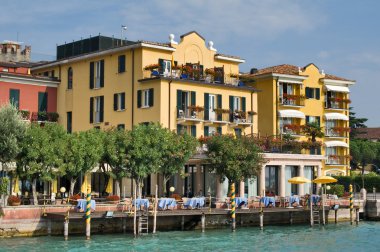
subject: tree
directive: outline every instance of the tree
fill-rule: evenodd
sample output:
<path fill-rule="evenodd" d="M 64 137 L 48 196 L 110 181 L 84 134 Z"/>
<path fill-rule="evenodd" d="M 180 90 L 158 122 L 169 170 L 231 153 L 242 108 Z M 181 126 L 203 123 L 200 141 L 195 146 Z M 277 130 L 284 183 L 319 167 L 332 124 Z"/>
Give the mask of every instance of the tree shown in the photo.
<path fill-rule="evenodd" d="M 0 165 L 5 169 L 10 162 L 14 161 L 20 150 L 20 141 L 24 138 L 26 129 L 26 124 L 22 120 L 21 116 L 16 108 L 10 104 L 6 104 L 0 108 Z"/>
<path fill-rule="evenodd" d="M 34 200 L 34 204 L 38 205 L 36 187 L 37 180 L 39 179 L 43 181 L 51 181 L 59 171 L 58 168 L 62 166 L 65 147 L 65 141 L 66 131 L 59 125 L 54 123 L 50 123 L 43 126 L 43 127 L 37 124 L 33 124 L 27 129 L 25 137 L 20 141 L 21 151 L 17 158 L 17 172 L 20 176 L 32 181 L 32 188 Z"/>
<path fill-rule="evenodd" d="M 102 144 L 101 132 L 95 128 L 90 130 L 81 132 L 76 132 L 68 135 L 67 140 L 67 146 L 65 155 L 64 160 L 64 165 L 62 166 L 62 170 L 70 180 L 70 195 L 73 195 L 74 191 L 74 188 L 78 178 L 81 174 L 91 170 L 98 164 L 101 158 L 103 149 Z"/>
<path fill-rule="evenodd" d="M 159 173 L 161 173 L 163 177 L 163 191 L 166 196 L 166 187 L 167 183 L 172 176 L 180 172 L 183 168 L 186 163 L 189 159 L 194 153 L 196 149 L 198 143 L 197 139 L 187 134 L 181 134 L 179 135 L 172 131 L 166 130 L 164 137 L 168 139 L 163 143 L 166 143 L 162 157 L 162 163 L 159 169 Z"/>
<path fill-rule="evenodd" d="M 322 128 L 318 123 L 312 122 L 313 123 L 309 123 L 304 126 L 303 131 L 305 134 L 307 136 L 311 138 L 311 142 L 314 143 L 316 142 L 316 138 L 320 138 L 324 137 L 324 134 Z"/>
<path fill-rule="evenodd" d="M 129 160 L 128 169 L 132 179 L 134 179 L 138 187 L 137 193 L 138 197 L 142 197 L 143 180 L 150 174 L 158 172 L 159 168 L 163 163 L 163 153 L 166 151 L 165 148 L 169 143 L 165 135 L 167 129 L 162 128 L 161 124 L 151 123 L 146 125 L 142 124 L 135 127 L 130 131 L 128 132 L 130 140 L 127 150 L 127 159 Z"/>
<path fill-rule="evenodd" d="M 366 123 L 368 119 L 366 118 L 357 118 L 355 112 L 353 112 L 353 107 L 350 107 L 349 110 L 349 122 L 351 130 L 350 135 L 351 139 L 357 138 L 355 137 L 359 134 L 360 134 L 357 129 L 362 128 L 366 128 L 368 127 L 364 124 Z"/>
<path fill-rule="evenodd" d="M 350 145 L 350 151 L 352 158 L 352 162 L 355 168 L 361 166 L 362 171 L 362 175 L 364 175 L 365 166 L 369 164 L 373 163 L 377 156 L 377 148 L 376 143 L 370 141 L 362 140 L 354 139 L 356 140 L 351 140 Z"/>
<path fill-rule="evenodd" d="M 127 167 L 129 161 L 127 158 L 128 150 L 128 146 L 130 142 L 130 135 L 124 130 L 113 129 L 104 132 L 103 137 L 103 154 L 101 158 L 101 163 L 106 163 L 111 167 L 111 171 L 109 173 L 112 178 L 115 179 L 115 184 L 116 190 L 115 194 L 120 197 L 120 193 L 121 189 L 120 187 L 122 178 L 131 176 L 126 167 Z"/>

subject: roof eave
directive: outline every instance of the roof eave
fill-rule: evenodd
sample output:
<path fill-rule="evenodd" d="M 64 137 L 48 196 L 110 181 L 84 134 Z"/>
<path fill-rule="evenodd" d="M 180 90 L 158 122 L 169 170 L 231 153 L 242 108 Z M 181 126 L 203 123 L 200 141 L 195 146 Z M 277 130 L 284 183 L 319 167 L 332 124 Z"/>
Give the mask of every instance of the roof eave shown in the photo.
<path fill-rule="evenodd" d="M 239 63 L 245 63 L 245 60 L 243 59 L 239 59 L 225 56 L 217 55 L 215 55 L 215 59 L 217 59 L 227 61 Z"/>
<path fill-rule="evenodd" d="M 340 85 L 352 85 L 356 84 L 356 81 L 344 80 L 339 80 L 327 79 L 324 78 L 320 80 L 325 84 Z"/>

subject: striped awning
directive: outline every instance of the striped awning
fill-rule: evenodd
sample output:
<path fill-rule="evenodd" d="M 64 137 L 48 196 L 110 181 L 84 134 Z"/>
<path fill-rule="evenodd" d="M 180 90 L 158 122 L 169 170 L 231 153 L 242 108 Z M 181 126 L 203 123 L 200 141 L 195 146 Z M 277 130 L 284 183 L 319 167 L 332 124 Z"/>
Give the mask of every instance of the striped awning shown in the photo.
<path fill-rule="evenodd" d="M 344 93 L 348 93 L 350 92 L 348 87 L 344 86 L 327 85 L 325 85 L 325 86 L 326 90 L 328 91 L 332 91 Z"/>
<path fill-rule="evenodd" d="M 324 143 L 326 147 L 342 147 L 349 148 L 349 145 L 346 143 L 342 141 L 328 141 Z"/>
<path fill-rule="evenodd" d="M 302 112 L 295 110 L 279 110 L 278 112 L 278 116 L 284 118 L 298 118 L 305 119 L 305 114 Z"/>
<path fill-rule="evenodd" d="M 326 120 L 340 120 L 347 121 L 349 120 L 348 116 L 345 115 L 340 113 L 327 113 L 324 115 Z"/>

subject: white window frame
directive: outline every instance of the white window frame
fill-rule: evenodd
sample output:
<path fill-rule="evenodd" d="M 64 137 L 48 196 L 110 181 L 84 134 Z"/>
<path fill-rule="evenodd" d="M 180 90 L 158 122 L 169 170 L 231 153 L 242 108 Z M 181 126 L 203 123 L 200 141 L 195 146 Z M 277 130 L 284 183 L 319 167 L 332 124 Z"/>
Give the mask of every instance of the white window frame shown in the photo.
<path fill-rule="evenodd" d="M 94 64 L 94 81 L 95 85 L 94 88 L 96 89 L 101 88 L 100 83 L 101 66 L 101 61 L 96 61 Z"/>
<path fill-rule="evenodd" d="M 117 111 L 121 111 L 126 110 L 121 108 L 122 98 L 122 94 L 124 93 L 117 93 Z"/>
<path fill-rule="evenodd" d="M 172 67 L 171 65 L 171 61 L 167 60 L 164 60 L 163 63 L 163 74 L 165 75 L 169 75 L 171 72 Z"/>
<path fill-rule="evenodd" d="M 233 99 L 234 105 L 234 110 L 237 111 L 235 110 L 240 111 L 241 109 L 241 97 L 236 96 L 235 95 Z"/>
<path fill-rule="evenodd" d="M 145 89 L 147 90 L 142 90 L 142 100 L 141 100 L 142 102 L 141 107 L 144 108 L 149 108 L 149 89 Z"/>
<path fill-rule="evenodd" d="M 100 97 L 94 97 L 94 123 L 100 123 L 100 113 L 101 109 L 100 105 L 101 107 Z"/>

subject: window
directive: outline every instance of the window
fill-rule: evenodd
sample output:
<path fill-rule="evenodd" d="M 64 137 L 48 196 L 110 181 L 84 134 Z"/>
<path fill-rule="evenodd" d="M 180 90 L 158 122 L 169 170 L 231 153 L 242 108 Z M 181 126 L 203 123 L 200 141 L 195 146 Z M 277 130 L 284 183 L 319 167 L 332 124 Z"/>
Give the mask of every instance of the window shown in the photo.
<path fill-rule="evenodd" d="M 99 96 L 97 97 L 91 97 L 90 100 L 90 123 L 99 123 L 104 121 L 104 96 Z"/>
<path fill-rule="evenodd" d="M 118 58 L 118 73 L 126 72 L 125 71 L 125 62 L 126 58 L 125 55 L 119 55 Z"/>
<path fill-rule="evenodd" d="M 230 121 L 233 122 L 238 119 L 242 119 L 246 118 L 246 115 L 244 118 L 236 112 L 246 112 L 246 99 L 245 97 L 229 96 L 229 107 L 231 112 L 233 112 L 234 113 L 230 113 Z M 245 115 L 245 113 L 243 114 Z"/>
<path fill-rule="evenodd" d="M 19 102 L 20 94 L 20 90 L 16 89 L 10 89 L 10 92 L 9 101 L 12 105 L 18 109 L 19 109 L 19 105 L 20 101 Z"/>
<path fill-rule="evenodd" d="M 67 132 L 70 133 L 72 132 L 72 112 L 67 112 Z"/>
<path fill-rule="evenodd" d="M 94 62 L 90 62 L 90 89 L 99 88 L 104 87 L 104 60 L 99 60 L 101 61 Z"/>
<path fill-rule="evenodd" d="M 145 108 L 152 107 L 154 104 L 154 89 L 152 88 L 153 89 L 140 90 L 136 91 L 138 92 L 137 96 L 137 107 L 140 108 Z"/>
<path fill-rule="evenodd" d="M 320 125 L 320 117 L 318 116 L 306 116 L 306 124 L 309 124 L 314 123 L 312 124 L 316 123 L 319 127 Z"/>
<path fill-rule="evenodd" d="M 125 130 L 125 124 L 118 124 L 117 127 L 118 130 Z"/>
<path fill-rule="evenodd" d="M 72 89 L 73 79 L 73 71 L 71 67 L 68 69 L 68 78 L 67 76 L 68 80 L 67 89 Z"/>
<path fill-rule="evenodd" d="M 47 105 L 48 97 L 48 93 L 44 92 L 39 92 L 38 95 L 38 112 L 47 112 L 47 108 L 48 104 Z"/>
<path fill-rule="evenodd" d="M 237 137 L 241 137 L 242 135 L 242 129 L 240 128 L 236 128 L 234 129 L 235 133 L 236 138 Z"/>
<path fill-rule="evenodd" d="M 306 87 L 305 91 L 306 95 L 306 98 L 309 99 L 315 99 L 319 100 L 320 98 L 320 88 L 312 88 Z"/>
<path fill-rule="evenodd" d="M 159 69 L 161 74 L 168 75 L 171 73 L 171 61 L 169 60 L 159 59 Z"/>
<path fill-rule="evenodd" d="M 118 94 L 114 94 L 114 111 L 120 111 L 125 110 L 125 93 L 116 93 Z"/>
<path fill-rule="evenodd" d="M 233 105 L 235 112 L 236 110 L 240 111 L 240 97 L 234 97 L 233 101 L 234 101 Z"/>

